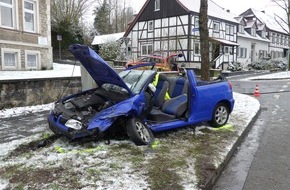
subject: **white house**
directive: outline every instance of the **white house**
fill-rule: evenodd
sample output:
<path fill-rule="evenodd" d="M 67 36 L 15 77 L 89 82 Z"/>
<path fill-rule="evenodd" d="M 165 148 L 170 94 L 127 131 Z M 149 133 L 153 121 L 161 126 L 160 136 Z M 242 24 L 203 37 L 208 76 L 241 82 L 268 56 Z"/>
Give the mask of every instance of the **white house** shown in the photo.
<path fill-rule="evenodd" d="M 288 27 L 282 28 L 277 22 L 274 18 L 267 14 L 263 11 L 258 11 L 253 9 L 249 9 L 239 15 L 242 17 L 246 20 L 247 23 L 255 23 L 257 26 L 256 31 L 252 30 L 253 33 L 256 33 L 257 36 L 263 38 L 261 39 L 265 39 L 269 40 L 267 52 L 268 56 L 273 59 L 278 58 L 285 57 L 287 56 L 287 52 L 289 48 L 288 43 L 289 38 L 288 31 Z M 255 46 L 248 49 L 252 52 L 255 52 L 251 59 L 255 60 L 255 56 L 261 57 L 267 53 L 265 52 L 261 52 L 266 50 L 265 49 L 260 51 L 259 50 L 257 46 Z"/>
<path fill-rule="evenodd" d="M 243 17 L 236 17 L 236 19 L 239 23 L 238 34 L 238 41 L 239 45 L 237 53 L 237 62 L 239 62 L 243 64 L 243 65 L 247 65 L 258 60 L 258 59 L 267 58 L 268 56 L 270 40 L 266 37 L 266 28 L 265 24 L 259 24 L 258 26 L 257 22 L 250 20 L 249 21 Z"/>

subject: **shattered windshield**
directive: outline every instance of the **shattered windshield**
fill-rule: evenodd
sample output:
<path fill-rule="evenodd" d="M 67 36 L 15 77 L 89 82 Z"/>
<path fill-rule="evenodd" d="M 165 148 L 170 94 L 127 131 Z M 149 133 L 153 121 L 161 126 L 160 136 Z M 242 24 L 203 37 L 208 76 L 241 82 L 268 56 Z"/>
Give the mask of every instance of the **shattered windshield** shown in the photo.
<path fill-rule="evenodd" d="M 133 94 L 136 94 L 140 92 L 143 87 L 150 77 L 152 75 L 156 72 L 152 70 L 126 70 L 119 73 L 120 78 L 121 77 Z M 116 85 L 107 83 L 102 85 L 102 88 L 106 89 L 108 91 L 116 92 L 124 94 L 128 93 L 126 89 Z"/>

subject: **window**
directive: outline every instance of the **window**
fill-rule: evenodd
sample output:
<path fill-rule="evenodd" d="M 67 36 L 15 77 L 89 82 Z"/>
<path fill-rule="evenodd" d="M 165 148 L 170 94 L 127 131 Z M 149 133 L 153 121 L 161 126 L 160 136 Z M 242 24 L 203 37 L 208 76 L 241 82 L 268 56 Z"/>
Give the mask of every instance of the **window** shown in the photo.
<path fill-rule="evenodd" d="M 195 42 L 193 45 L 194 51 L 195 56 L 196 55 L 200 55 L 200 43 Z"/>
<path fill-rule="evenodd" d="M 240 23 L 239 28 L 239 33 L 245 34 L 244 33 L 244 25 L 241 25 Z"/>
<path fill-rule="evenodd" d="M 14 28 L 14 15 L 13 4 L 13 0 L 0 0 L 0 25 L 1 27 Z"/>
<path fill-rule="evenodd" d="M 240 58 L 246 58 L 247 56 L 247 48 L 245 48 L 239 47 L 237 52 L 237 56 Z"/>
<path fill-rule="evenodd" d="M 24 1 L 24 30 L 27 31 L 32 32 L 36 32 L 36 3 L 35 1 L 25 0 Z"/>
<path fill-rule="evenodd" d="M 234 35 L 234 26 L 230 26 L 230 35 Z"/>
<path fill-rule="evenodd" d="M 251 29 L 251 34 L 252 36 L 256 36 L 256 29 L 254 28 Z"/>
<path fill-rule="evenodd" d="M 40 52 L 38 51 L 25 51 L 25 60 L 26 68 L 29 69 L 37 69 L 39 68 L 40 56 Z"/>
<path fill-rule="evenodd" d="M 160 0 L 155 0 L 154 7 L 156 8 L 153 10 L 157 11 L 160 10 Z"/>
<path fill-rule="evenodd" d="M 20 50 L 6 48 L 2 48 L 1 54 L 2 60 L 2 66 L 3 70 L 14 70 L 18 69 L 18 67 L 20 63 Z"/>
<path fill-rule="evenodd" d="M 153 21 L 148 21 L 148 32 L 153 31 Z"/>
<path fill-rule="evenodd" d="M 150 55 L 153 51 L 153 45 L 151 44 L 145 44 L 147 45 L 142 45 L 141 48 L 141 55 Z"/>
<path fill-rule="evenodd" d="M 233 51 L 232 47 L 228 46 L 224 46 L 224 54 L 228 54 L 233 55 Z"/>
<path fill-rule="evenodd" d="M 263 50 L 259 50 L 259 59 L 266 58 L 267 56 L 267 51 Z"/>
<path fill-rule="evenodd" d="M 199 17 L 195 16 L 194 19 L 194 28 L 199 28 Z"/>
<path fill-rule="evenodd" d="M 219 30 L 220 27 L 219 24 L 220 26 L 219 22 L 213 22 L 213 31 L 215 32 L 219 32 L 220 28 Z"/>
<path fill-rule="evenodd" d="M 264 38 L 266 37 L 266 31 L 263 30 L 261 34 L 261 37 Z"/>
<path fill-rule="evenodd" d="M 230 26 L 228 25 L 226 25 L 226 34 L 230 34 Z"/>
<path fill-rule="evenodd" d="M 276 38 L 274 33 L 272 33 L 272 43 L 275 43 Z"/>

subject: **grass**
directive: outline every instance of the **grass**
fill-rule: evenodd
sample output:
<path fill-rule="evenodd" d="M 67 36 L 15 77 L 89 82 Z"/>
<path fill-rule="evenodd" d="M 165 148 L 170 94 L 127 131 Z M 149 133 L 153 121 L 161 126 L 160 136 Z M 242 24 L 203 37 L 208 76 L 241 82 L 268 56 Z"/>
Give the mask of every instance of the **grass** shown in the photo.
<path fill-rule="evenodd" d="M 237 129 L 233 126 L 213 130 L 205 129 L 195 132 L 194 128 L 187 128 L 163 133 L 155 134 L 156 141 L 151 147 L 147 146 L 136 146 L 127 140 L 115 141 L 108 146 L 102 142 L 71 143 L 47 134 L 44 134 L 40 139 L 21 145 L 3 159 L 3 167 L 0 168 L 0 178 L 5 179 L 9 181 L 9 188 L 16 189 L 35 189 L 40 188 L 45 184 L 45 189 L 80 189 L 83 187 L 96 188 L 96 184 L 102 184 L 104 187 L 112 185 L 112 179 L 121 180 L 124 173 L 128 176 L 135 175 L 134 180 L 144 180 L 150 190 L 183 190 L 186 183 L 196 184 L 196 188 L 203 189 L 209 178 L 216 170 L 216 162 L 222 159 L 223 153 L 222 152 L 232 139 L 238 136 L 236 133 Z M 43 140 L 48 141 L 44 147 L 36 147 Z M 124 186 L 124 182 L 120 182 L 120 186 Z"/>

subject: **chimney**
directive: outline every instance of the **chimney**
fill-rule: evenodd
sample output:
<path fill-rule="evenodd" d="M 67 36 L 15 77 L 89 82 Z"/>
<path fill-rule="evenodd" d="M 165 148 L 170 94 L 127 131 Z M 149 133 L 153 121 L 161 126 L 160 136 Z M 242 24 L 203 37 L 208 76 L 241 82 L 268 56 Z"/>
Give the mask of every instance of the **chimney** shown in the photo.
<path fill-rule="evenodd" d="M 265 10 L 260 11 L 265 14 Z"/>
<path fill-rule="evenodd" d="M 227 9 L 226 12 L 230 13 L 230 9 Z"/>

